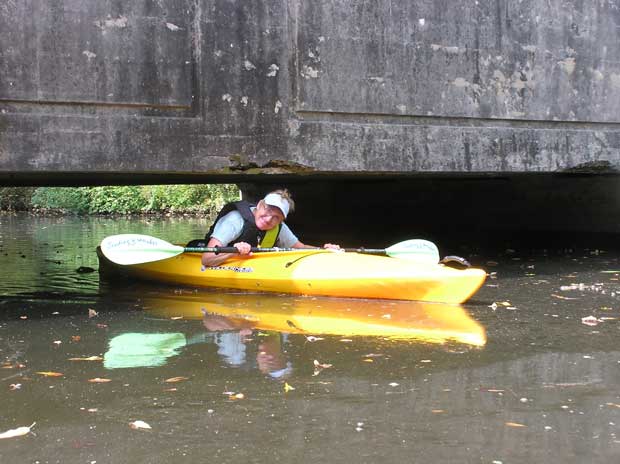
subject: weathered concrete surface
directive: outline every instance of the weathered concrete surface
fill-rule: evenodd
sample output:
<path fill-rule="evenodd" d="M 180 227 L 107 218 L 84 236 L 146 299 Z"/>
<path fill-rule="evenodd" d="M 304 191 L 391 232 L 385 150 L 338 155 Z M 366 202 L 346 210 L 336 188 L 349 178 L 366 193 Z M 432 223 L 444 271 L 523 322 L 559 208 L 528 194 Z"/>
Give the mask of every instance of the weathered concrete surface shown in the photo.
<path fill-rule="evenodd" d="M 372 174 L 558 172 L 593 165 L 613 173 L 620 165 L 620 4 L 614 0 L 478 0 L 416 0 L 407 2 L 348 0 L 268 0 L 257 2 L 221 0 L 52 0 L 4 0 L 0 5 L 0 181 L 7 183 L 70 183 L 264 180 L 260 173 L 367 175 Z"/>

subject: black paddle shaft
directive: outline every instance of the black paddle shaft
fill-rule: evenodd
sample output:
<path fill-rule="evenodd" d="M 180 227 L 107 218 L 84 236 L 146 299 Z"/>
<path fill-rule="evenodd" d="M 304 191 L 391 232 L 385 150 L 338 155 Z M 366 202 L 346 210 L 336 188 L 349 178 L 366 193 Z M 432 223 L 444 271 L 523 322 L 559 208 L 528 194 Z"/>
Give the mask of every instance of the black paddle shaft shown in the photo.
<path fill-rule="evenodd" d="M 183 249 L 186 252 L 209 253 L 210 252 L 217 254 L 224 253 L 240 253 L 236 247 L 187 247 Z M 251 247 L 251 252 L 285 252 L 292 251 L 315 250 L 325 250 L 322 248 L 280 248 L 276 247 L 270 248 Z M 386 253 L 385 249 L 346 248 L 339 250 L 346 252 L 352 252 L 372 254 L 380 254 L 382 255 Z"/>

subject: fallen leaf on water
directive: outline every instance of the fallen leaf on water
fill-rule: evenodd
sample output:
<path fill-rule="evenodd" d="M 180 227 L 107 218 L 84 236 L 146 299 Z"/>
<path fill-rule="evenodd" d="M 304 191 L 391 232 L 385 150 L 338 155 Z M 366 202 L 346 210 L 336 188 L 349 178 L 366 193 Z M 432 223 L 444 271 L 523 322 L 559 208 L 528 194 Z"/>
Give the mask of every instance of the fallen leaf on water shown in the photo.
<path fill-rule="evenodd" d="M 314 360 L 313 363 L 315 367 L 323 369 L 332 367 L 332 364 L 320 363 L 318 360 Z"/>
<path fill-rule="evenodd" d="M 92 356 L 88 357 L 83 357 L 69 358 L 69 361 L 102 361 L 103 359 L 102 357 L 98 356 Z"/>
<path fill-rule="evenodd" d="M 58 372 L 48 371 L 39 371 L 35 373 L 37 374 L 48 377 L 59 377 L 65 375 L 63 374 Z"/>
<path fill-rule="evenodd" d="M 374 362 L 374 359 L 369 358 L 365 358 L 364 360 L 363 358 L 363 362 L 372 363 Z"/>
<path fill-rule="evenodd" d="M 505 425 L 510 427 L 521 428 L 528 427 L 525 425 L 520 423 L 512 422 L 506 422 Z"/>
<path fill-rule="evenodd" d="M 152 429 L 152 427 L 147 423 L 141 420 L 137 420 L 128 424 L 133 429 Z"/>
<path fill-rule="evenodd" d="M 594 326 L 598 325 L 599 322 L 597 318 L 593 316 L 589 316 L 581 318 L 582 324 L 590 326 Z"/>
<path fill-rule="evenodd" d="M 432 409 L 431 412 L 434 413 L 443 413 L 446 411 L 442 409 Z"/>
<path fill-rule="evenodd" d="M 320 341 L 318 340 L 323 340 L 323 338 L 312 336 L 308 336 L 306 337 L 307 341 L 311 342 Z"/>
<path fill-rule="evenodd" d="M 29 427 L 25 426 L 19 427 L 15 429 L 11 429 L 3 433 L 0 433 L 0 439 L 11 438 L 21 436 L 28 434 L 31 430 L 31 428 L 37 423 L 35 422 L 30 425 Z"/>
<path fill-rule="evenodd" d="M 93 309 L 88 308 L 88 314 L 89 318 L 92 318 L 98 316 L 98 312 Z"/>
<path fill-rule="evenodd" d="M 111 382 L 111 379 L 103 378 L 98 378 L 98 377 L 96 378 L 88 379 L 88 382 L 93 383 L 104 383 Z"/>
<path fill-rule="evenodd" d="M 98 408 L 88 408 L 81 407 L 80 410 L 89 412 L 90 413 L 94 413 L 98 411 Z"/>
<path fill-rule="evenodd" d="M 72 336 L 71 339 L 73 342 L 79 342 L 81 340 L 81 336 L 77 335 L 74 336 Z"/>
<path fill-rule="evenodd" d="M 164 381 L 167 383 L 172 383 L 179 382 L 183 381 L 188 380 L 188 377 L 178 376 L 176 377 L 169 378 Z"/>
<path fill-rule="evenodd" d="M 183 316 L 174 316 L 169 318 L 172 320 L 178 320 L 183 319 Z"/>
<path fill-rule="evenodd" d="M 17 390 L 21 389 L 22 385 L 23 384 L 18 383 L 16 384 L 10 384 L 9 389 L 12 390 Z"/>
<path fill-rule="evenodd" d="M 558 299 L 567 300 L 576 300 L 579 298 L 572 297 L 568 297 L 556 294 L 551 294 L 551 296 Z"/>
<path fill-rule="evenodd" d="M 288 382 L 285 382 L 284 387 L 284 391 L 287 392 L 294 390 L 295 390 L 295 388 L 287 383 Z"/>
<path fill-rule="evenodd" d="M 58 340 L 54 340 L 56 341 L 53 341 L 53 344 L 59 345 L 62 344 L 62 341 Z"/>
<path fill-rule="evenodd" d="M 235 394 L 231 394 L 229 397 L 229 399 L 234 400 L 240 400 L 245 398 L 245 395 L 242 393 L 237 393 Z"/>

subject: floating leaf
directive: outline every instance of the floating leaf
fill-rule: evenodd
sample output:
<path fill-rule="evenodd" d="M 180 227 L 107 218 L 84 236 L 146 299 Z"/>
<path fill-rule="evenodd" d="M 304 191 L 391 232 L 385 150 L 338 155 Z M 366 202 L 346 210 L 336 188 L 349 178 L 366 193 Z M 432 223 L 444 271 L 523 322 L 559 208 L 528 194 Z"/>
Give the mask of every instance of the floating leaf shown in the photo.
<path fill-rule="evenodd" d="M 88 308 L 88 314 L 89 318 L 92 318 L 98 316 L 98 312 L 93 309 Z"/>
<path fill-rule="evenodd" d="M 234 400 L 240 400 L 245 398 L 245 395 L 242 393 L 234 393 L 236 394 L 231 394 L 229 397 L 229 399 Z"/>
<path fill-rule="evenodd" d="M 37 374 L 48 377 L 59 377 L 65 375 L 62 373 L 50 371 L 39 371 L 35 373 Z"/>
<path fill-rule="evenodd" d="M 176 377 L 169 378 L 164 381 L 167 383 L 172 383 L 179 382 L 183 381 L 188 380 L 188 377 L 178 376 Z"/>
<path fill-rule="evenodd" d="M 551 294 L 551 296 L 558 299 L 567 300 L 576 300 L 579 298 L 572 297 L 568 297 L 556 294 Z"/>
<path fill-rule="evenodd" d="M 314 360 L 313 363 L 316 368 L 322 368 L 320 369 L 331 368 L 332 366 L 332 364 L 321 363 L 317 360 Z"/>
<path fill-rule="evenodd" d="M 21 436 L 28 434 L 31 430 L 31 428 L 37 423 L 35 422 L 30 426 L 25 426 L 19 427 L 15 429 L 11 429 L 3 433 L 0 433 L 0 439 L 11 438 Z"/>
<path fill-rule="evenodd" d="M 147 423 L 141 420 L 137 420 L 130 423 L 129 422 L 129 426 L 133 429 L 152 429 L 152 427 Z"/>
<path fill-rule="evenodd" d="M 599 322 L 597 318 L 593 316 L 589 316 L 581 318 L 582 324 L 590 326 L 594 326 L 598 325 Z"/>
<path fill-rule="evenodd" d="M 84 407 L 80 407 L 81 412 L 82 411 L 86 411 L 92 413 L 93 413 L 98 411 L 98 408 L 88 408 L 88 409 Z"/>
<path fill-rule="evenodd" d="M 81 340 L 81 336 L 77 335 L 75 335 L 71 337 L 71 340 L 74 342 L 79 342 Z"/>
<path fill-rule="evenodd" d="M 93 383 L 106 383 L 111 382 L 111 379 L 103 378 L 98 378 L 98 377 L 96 378 L 88 379 L 88 382 Z"/>
<path fill-rule="evenodd" d="M 103 359 L 102 357 L 98 356 L 92 356 L 88 357 L 83 357 L 69 358 L 69 361 L 102 361 Z"/>
<path fill-rule="evenodd" d="M 525 425 L 520 423 L 512 422 L 506 422 L 505 425 L 510 427 L 521 428 L 528 427 Z"/>
<path fill-rule="evenodd" d="M 294 390 L 296 388 L 290 385 L 286 382 L 284 384 L 284 391 L 287 392 Z"/>

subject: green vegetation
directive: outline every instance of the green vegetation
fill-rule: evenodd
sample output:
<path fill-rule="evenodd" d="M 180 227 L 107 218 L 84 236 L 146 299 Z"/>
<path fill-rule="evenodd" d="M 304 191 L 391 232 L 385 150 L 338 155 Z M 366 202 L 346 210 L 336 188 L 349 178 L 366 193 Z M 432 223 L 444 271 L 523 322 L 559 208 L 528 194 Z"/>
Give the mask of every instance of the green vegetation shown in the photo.
<path fill-rule="evenodd" d="M 239 189 L 232 184 L 202 185 L 111 186 L 101 187 L 48 187 L 30 188 L 10 187 L 0 188 L 0 210 L 51 212 L 59 212 L 69 214 L 152 214 L 163 213 L 194 214 L 215 213 L 227 202 L 240 199 Z"/>

